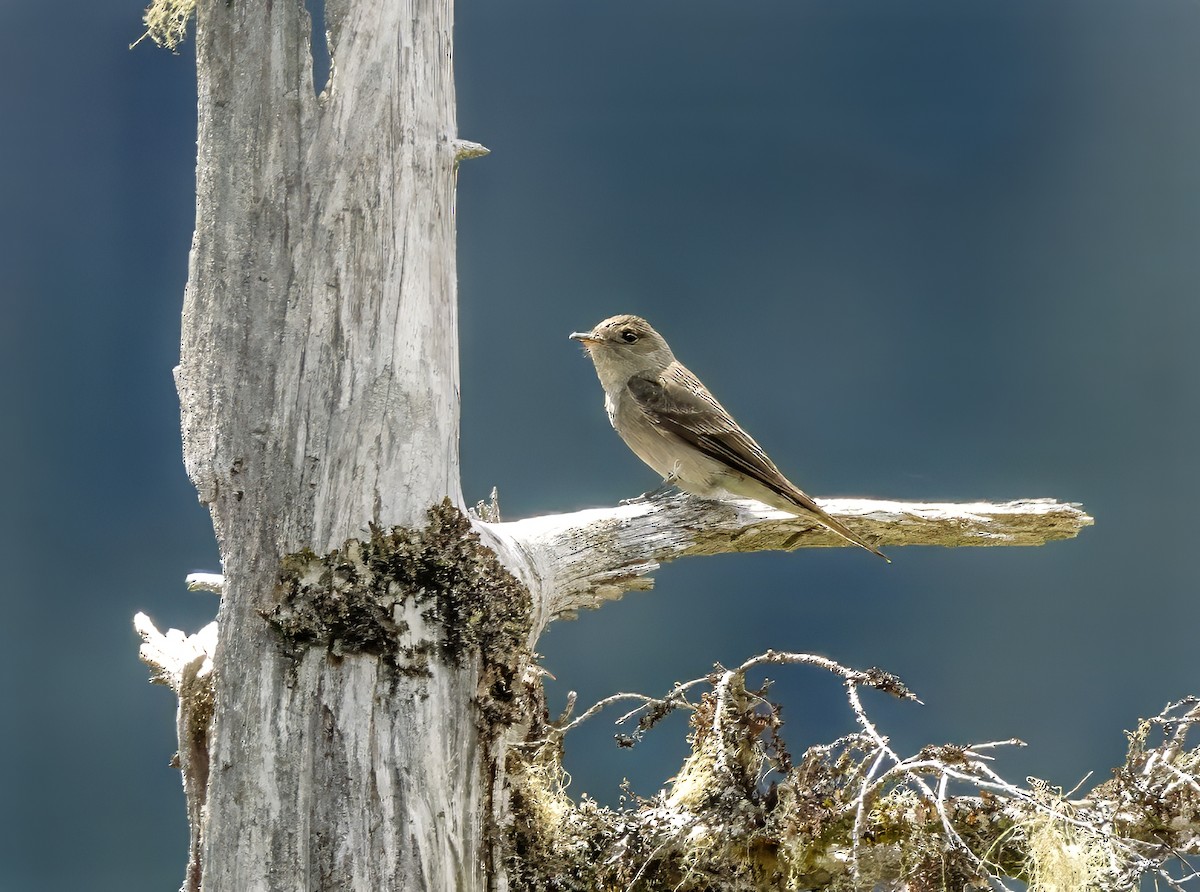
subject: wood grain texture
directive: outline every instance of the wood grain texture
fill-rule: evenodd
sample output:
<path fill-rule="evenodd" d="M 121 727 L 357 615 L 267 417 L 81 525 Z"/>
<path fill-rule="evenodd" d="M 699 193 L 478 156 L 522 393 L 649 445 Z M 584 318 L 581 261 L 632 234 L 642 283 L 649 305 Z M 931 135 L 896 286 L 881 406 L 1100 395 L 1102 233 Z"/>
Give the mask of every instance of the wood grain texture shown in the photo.
<path fill-rule="evenodd" d="M 192 842 L 199 861 L 188 873 L 189 887 L 234 892 L 275 889 L 479 889 L 483 887 L 484 748 L 471 715 L 479 665 L 431 665 L 427 675 L 398 676 L 374 657 L 356 654 L 337 659 L 316 648 L 292 663 L 261 617 L 272 605 L 281 558 L 306 548 L 323 553 L 374 524 L 420 526 L 429 507 L 447 497 L 460 507 L 454 202 L 456 141 L 451 48 L 451 0 L 328 0 L 326 9 L 334 71 L 320 98 L 313 91 L 309 17 L 301 0 L 250 3 L 203 0 L 197 4 L 198 125 L 197 212 L 184 309 L 178 382 L 187 471 L 212 515 L 224 566 L 219 642 L 213 657 L 216 697 L 207 798 Z"/>

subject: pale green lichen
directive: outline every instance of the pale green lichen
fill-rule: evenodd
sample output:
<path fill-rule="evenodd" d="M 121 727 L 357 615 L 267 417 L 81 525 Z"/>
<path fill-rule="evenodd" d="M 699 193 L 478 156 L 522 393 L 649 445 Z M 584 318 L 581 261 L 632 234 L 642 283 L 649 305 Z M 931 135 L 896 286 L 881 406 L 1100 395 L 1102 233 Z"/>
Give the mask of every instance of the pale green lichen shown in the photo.
<path fill-rule="evenodd" d="M 1026 839 L 1027 852 L 1028 892 L 1087 892 L 1100 889 L 1109 861 L 1109 849 L 1098 836 L 1086 832 L 1055 816 L 1037 812 L 1018 824 L 1018 830 Z"/>
<path fill-rule="evenodd" d="M 147 30 L 131 45 L 131 49 L 148 37 L 160 46 L 173 50 L 186 38 L 187 25 L 195 10 L 196 0 L 154 0 L 144 13 L 143 22 Z"/>

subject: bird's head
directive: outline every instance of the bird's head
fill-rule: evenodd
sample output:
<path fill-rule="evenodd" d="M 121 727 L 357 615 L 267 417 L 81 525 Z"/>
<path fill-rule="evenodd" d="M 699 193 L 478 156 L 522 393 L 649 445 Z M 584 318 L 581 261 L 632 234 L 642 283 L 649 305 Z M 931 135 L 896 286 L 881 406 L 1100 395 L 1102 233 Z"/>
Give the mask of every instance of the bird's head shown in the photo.
<path fill-rule="evenodd" d="M 667 343 L 646 320 L 634 315 L 622 314 L 605 319 L 589 331 L 571 333 L 570 338 L 580 341 L 593 361 L 603 384 L 608 389 L 610 382 L 622 386 L 633 374 L 664 369 L 675 359 Z"/>

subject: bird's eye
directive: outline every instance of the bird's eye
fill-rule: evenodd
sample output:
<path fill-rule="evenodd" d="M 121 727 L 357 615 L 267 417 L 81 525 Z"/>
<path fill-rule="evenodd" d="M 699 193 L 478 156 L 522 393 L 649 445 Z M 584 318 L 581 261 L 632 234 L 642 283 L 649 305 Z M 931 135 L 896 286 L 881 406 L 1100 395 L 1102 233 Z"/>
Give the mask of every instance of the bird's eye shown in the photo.
<path fill-rule="evenodd" d="M 638 336 L 633 330 L 627 329 L 622 331 L 620 335 L 623 341 L 630 344 L 634 343 L 638 340 Z"/>

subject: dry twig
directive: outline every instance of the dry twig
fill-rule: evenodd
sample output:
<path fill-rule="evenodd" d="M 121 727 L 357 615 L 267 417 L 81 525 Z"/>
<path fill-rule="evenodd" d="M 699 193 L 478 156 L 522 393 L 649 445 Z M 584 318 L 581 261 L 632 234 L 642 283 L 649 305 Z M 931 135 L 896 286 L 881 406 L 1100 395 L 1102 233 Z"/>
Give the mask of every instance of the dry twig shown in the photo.
<path fill-rule="evenodd" d="M 1128 759 L 1110 780 L 1078 798 L 1035 779 L 1018 786 L 993 770 L 991 752 L 1002 746 L 1024 746 L 1020 740 L 928 746 L 902 757 L 870 718 L 859 694 L 864 686 L 916 701 L 900 680 L 880 670 L 859 671 L 815 655 L 769 651 L 729 670 L 718 665 L 710 675 L 676 685 L 661 698 L 624 692 L 604 699 L 571 721 L 569 712 L 529 737 L 512 767 L 518 805 L 553 800 L 554 827 L 515 820 L 512 843 L 529 856 L 521 859 L 524 880 L 538 885 L 529 865 L 543 865 L 561 889 L 902 889 L 911 892 L 948 888 L 1009 888 L 1005 880 L 1021 880 L 1034 892 L 1128 890 L 1147 874 L 1176 891 L 1191 887 L 1200 877 L 1185 858 L 1200 849 L 1200 747 L 1187 748 L 1187 733 L 1200 719 L 1200 700 L 1192 698 L 1172 704 L 1131 734 Z M 636 721 L 634 732 L 617 737 L 630 745 L 675 708 L 692 711 L 691 755 L 667 791 L 616 812 L 601 808 L 585 796 L 577 806 L 565 796 L 558 759 L 564 734 L 609 706 L 630 699 L 638 705 L 617 720 L 619 727 Z M 756 691 L 746 688 L 746 673 L 767 665 L 810 665 L 839 675 L 860 731 L 832 743 L 813 746 L 793 760 L 781 736 L 778 706 L 767 697 L 769 682 Z M 521 760 L 541 766 L 535 775 L 522 771 Z"/>

